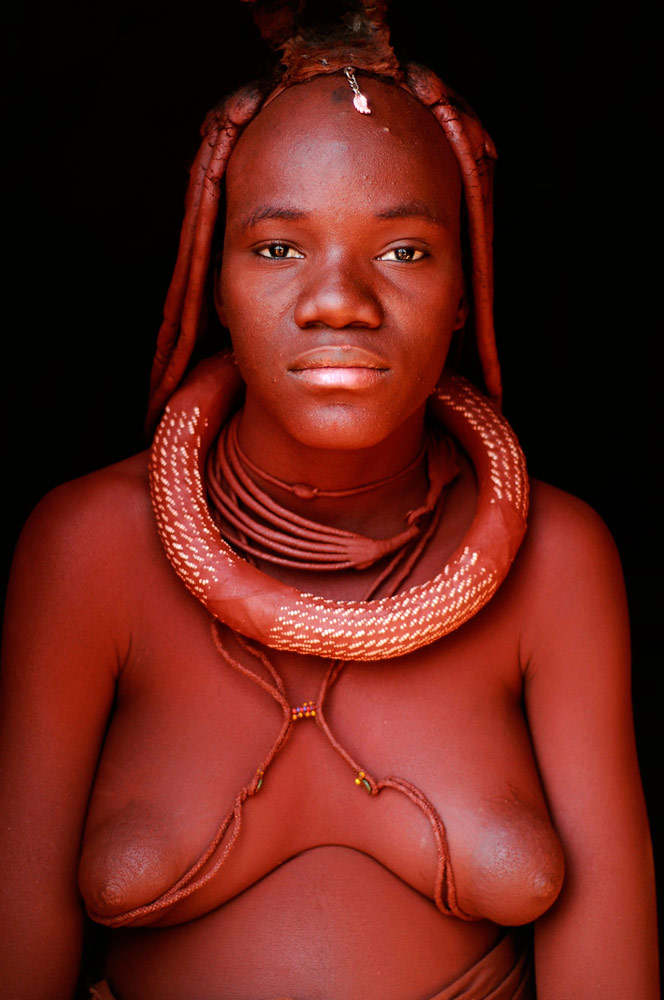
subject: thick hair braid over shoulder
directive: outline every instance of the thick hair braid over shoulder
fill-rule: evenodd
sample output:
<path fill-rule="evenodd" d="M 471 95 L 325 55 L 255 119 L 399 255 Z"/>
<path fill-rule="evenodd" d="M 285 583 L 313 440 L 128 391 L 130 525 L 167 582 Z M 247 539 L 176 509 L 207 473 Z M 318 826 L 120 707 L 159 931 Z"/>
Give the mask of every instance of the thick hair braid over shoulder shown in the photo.
<path fill-rule="evenodd" d="M 347 1 L 339 20 L 332 25 L 318 22 L 305 0 L 243 0 L 253 5 L 254 17 L 265 39 L 281 54 L 277 79 L 247 86 L 228 97 L 208 114 L 202 128 L 203 140 L 191 170 L 177 260 L 166 300 L 152 370 L 146 429 L 151 432 L 185 372 L 200 332 L 203 301 L 222 181 L 228 160 L 241 132 L 267 102 L 289 86 L 351 66 L 357 70 L 393 79 L 432 112 L 444 131 L 460 167 L 467 209 L 472 273 L 471 277 L 477 344 L 487 390 L 497 407 L 501 402 L 501 380 L 493 325 L 492 182 L 495 147 L 473 111 L 429 69 L 416 63 L 399 64 L 392 49 L 386 19 L 387 2 Z"/>

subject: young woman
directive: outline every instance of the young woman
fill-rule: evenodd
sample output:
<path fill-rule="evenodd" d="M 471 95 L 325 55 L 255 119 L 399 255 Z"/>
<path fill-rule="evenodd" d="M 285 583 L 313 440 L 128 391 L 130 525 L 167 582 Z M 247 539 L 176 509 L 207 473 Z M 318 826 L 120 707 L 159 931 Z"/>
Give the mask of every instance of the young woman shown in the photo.
<path fill-rule="evenodd" d="M 583 503 L 540 483 L 527 484 L 517 442 L 484 398 L 444 375 L 453 341 L 472 308 L 489 392 L 500 394 L 490 323 L 488 136 L 429 72 L 397 64 L 372 23 L 339 40 L 286 46 L 288 69 L 274 89 L 246 89 L 213 115 L 192 178 L 187 218 L 153 378 L 152 415 L 167 409 L 151 451 L 62 487 L 43 501 L 25 531 L 16 559 L 6 638 L 2 782 L 5 822 L 4 992 L 21 997 L 71 996 L 79 970 L 83 908 L 106 931 L 97 995 L 133 998 L 299 998 L 512 997 L 656 997 L 652 886 L 648 835 L 631 732 L 626 618 L 619 567 L 607 530 Z M 211 359 L 177 388 L 196 332 L 215 204 L 225 161 L 225 239 L 214 282 L 217 310 L 232 339 L 234 356 Z M 464 279 L 461 229 L 468 217 L 471 267 Z"/>

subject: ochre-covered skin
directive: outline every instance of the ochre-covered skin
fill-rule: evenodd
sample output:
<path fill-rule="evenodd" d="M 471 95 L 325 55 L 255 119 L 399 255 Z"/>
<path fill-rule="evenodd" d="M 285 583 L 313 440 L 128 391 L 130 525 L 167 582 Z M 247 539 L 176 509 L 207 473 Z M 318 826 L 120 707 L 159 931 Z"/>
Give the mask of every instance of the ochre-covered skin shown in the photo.
<path fill-rule="evenodd" d="M 626 612 L 618 559 L 604 526 L 584 504 L 550 487 L 533 483 L 528 531 L 505 581 L 487 606 L 449 636 L 398 658 L 346 666 L 325 706 L 334 737 L 374 775 L 398 774 L 424 792 L 445 825 L 459 908 L 472 922 L 441 915 L 431 899 L 437 858 L 429 823 L 411 801 L 389 789 L 369 796 L 311 719 L 300 719 L 246 810 L 235 848 L 218 877 L 141 927 L 109 931 L 105 975 L 119 1000 L 314 997 L 330 1000 L 431 998 L 491 950 L 508 926 L 534 922 L 538 1000 L 657 998 L 652 871 L 631 726 Z M 84 907 L 109 918 L 157 898 L 194 862 L 276 738 L 282 716 L 276 701 L 227 664 L 210 638 L 209 614 L 175 575 L 159 539 L 150 504 L 146 454 L 53 491 L 33 514 L 17 553 L 7 618 L 0 773 L 3 873 L 0 993 L 30 999 L 71 997 L 78 972 Z M 357 115 L 345 79 L 333 75 L 284 91 L 245 129 L 231 158 L 227 182 L 228 225 L 218 298 L 247 387 L 239 438 L 248 457 L 282 479 L 339 490 L 389 476 L 409 463 L 421 445 L 426 400 L 441 374 L 453 331 L 466 315 L 459 246 L 459 177 L 436 120 L 404 90 L 364 77 L 373 115 Z M 417 466 L 406 479 L 351 499 L 305 500 L 279 495 L 296 513 L 377 537 L 394 534 L 427 490 L 425 471 Z M 440 525 L 408 584 L 431 580 L 461 543 L 474 517 L 477 489 L 471 466 L 462 458 Z M 314 698 L 330 661 L 265 649 L 294 706 Z M 275 574 L 292 586 L 344 601 L 362 597 L 375 569 L 312 577 L 292 569 Z M 380 355 L 382 368 L 302 366 L 308 351 L 336 346 Z M 257 666 L 233 632 L 223 631 L 224 649 L 249 668 Z"/>

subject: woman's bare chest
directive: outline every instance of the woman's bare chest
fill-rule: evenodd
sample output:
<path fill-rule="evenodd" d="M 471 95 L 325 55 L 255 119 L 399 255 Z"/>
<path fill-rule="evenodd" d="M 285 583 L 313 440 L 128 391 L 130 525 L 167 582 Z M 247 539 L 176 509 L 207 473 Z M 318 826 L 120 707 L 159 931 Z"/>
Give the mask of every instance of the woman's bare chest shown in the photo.
<path fill-rule="evenodd" d="M 179 921 L 205 913 L 253 885 L 291 857 L 319 846 L 336 844 L 366 853 L 420 893 L 432 896 L 440 860 L 434 822 L 441 821 L 462 909 L 474 916 L 512 917 L 512 911 L 536 908 L 552 889 L 560 863 L 556 839 L 549 825 L 519 701 L 518 671 L 510 641 L 497 641 L 496 629 L 472 627 L 417 654 L 387 664 L 347 664 L 320 699 L 328 662 L 264 650 L 283 682 L 280 699 L 274 696 L 275 679 L 227 633 L 221 635 L 228 657 L 261 680 L 233 667 L 214 647 L 206 615 L 195 610 L 138 632 L 123 677 L 91 801 L 81 871 L 84 894 L 91 909 L 118 913 L 159 897 L 201 856 L 244 788 L 255 790 L 241 808 L 241 831 L 233 820 L 207 863 L 207 869 L 225 859 L 212 879 L 160 919 Z M 307 702 L 315 703 L 318 715 L 295 712 Z M 405 795 L 400 783 L 416 790 Z"/>

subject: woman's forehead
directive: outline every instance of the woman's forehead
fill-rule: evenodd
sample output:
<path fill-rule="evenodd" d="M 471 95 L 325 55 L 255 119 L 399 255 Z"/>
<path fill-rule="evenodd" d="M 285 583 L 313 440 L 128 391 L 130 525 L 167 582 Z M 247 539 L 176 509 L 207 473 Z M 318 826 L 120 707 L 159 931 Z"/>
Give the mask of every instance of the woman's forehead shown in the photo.
<path fill-rule="evenodd" d="M 459 198 L 460 180 L 456 159 L 441 128 L 431 113 L 404 89 L 370 77 L 358 76 L 358 81 L 369 102 L 371 116 L 358 113 L 352 103 L 353 94 L 344 76 L 334 74 L 288 88 L 271 101 L 248 126 L 240 138 L 228 164 L 227 185 L 230 194 L 237 191 L 243 199 L 252 195 L 256 183 L 270 188 L 311 174 L 334 181 L 347 177 L 350 184 L 359 170 L 362 180 L 389 188 L 405 184 L 425 191 L 445 189 L 448 196 Z"/>

